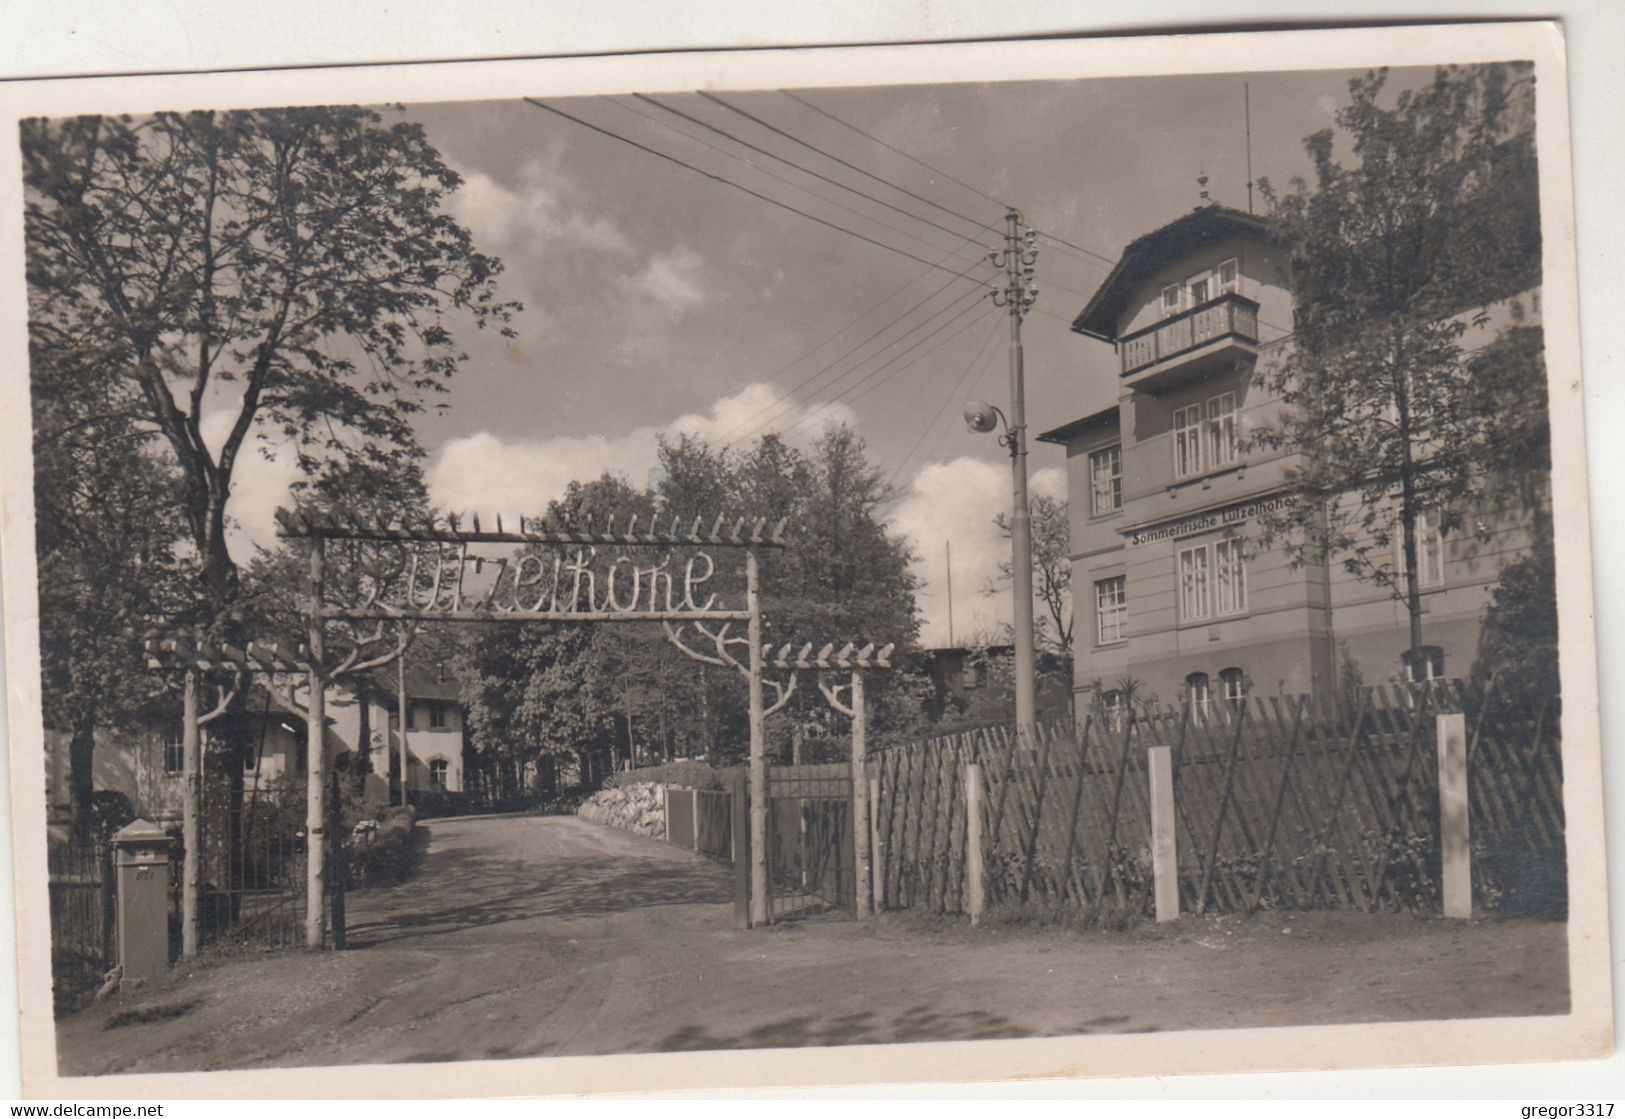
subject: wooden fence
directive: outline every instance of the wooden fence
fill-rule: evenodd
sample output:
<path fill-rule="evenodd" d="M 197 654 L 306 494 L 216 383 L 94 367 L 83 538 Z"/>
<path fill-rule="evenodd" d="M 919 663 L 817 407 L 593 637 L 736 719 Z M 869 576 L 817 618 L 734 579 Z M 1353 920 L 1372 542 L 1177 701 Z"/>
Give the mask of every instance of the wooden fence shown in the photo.
<path fill-rule="evenodd" d="M 1556 702 L 1529 711 L 1455 682 L 1422 689 L 1373 687 L 1352 705 L 1318 705 L 1307 697 L 1259 697 L 1202 710 L 1162 709 L 1128 711 L 1121 720 L 1037 727 L 1017 739 L 1007 727 L 993 727 L 933 738 L 877 755 L 876 853 L 883 905 L 953 913 L 965 910 L 965 764 L 976 762 L 980 775 L 985 890 L 989 903 L 1030 901 L 1149 910 L 1153 889 L 1147 749 L 1168 747 L 1174 775 L 1174 821 L 1181 911 L 1251 912 L 1260 908 L 1313 908 L 1438 910 L 1440 893 L 1436 720 L 1440 712 L 1464 712 L 1468 733 L 1468 778 L 1474 902 L 1501 911 L 1560 909 L 1566 900 L 1560 745 Z"/>
<path fill-rule="evenodd" d="M 666 793 L 666 841 L 684 848 L 725 860 L 732 858 L 732 838 L 730 794 L 720 790 L 668 787 Z"/>

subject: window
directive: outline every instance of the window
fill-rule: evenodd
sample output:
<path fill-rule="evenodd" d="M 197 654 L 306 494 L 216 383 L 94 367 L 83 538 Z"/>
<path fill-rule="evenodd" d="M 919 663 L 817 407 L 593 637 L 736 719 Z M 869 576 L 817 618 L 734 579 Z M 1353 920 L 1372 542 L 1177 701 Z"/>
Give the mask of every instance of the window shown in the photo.
<path fill-rule="evenodd" d="M 1193 307 L 1198 306 L 1206 302 L 1211 298 L 1212 282 L 1212 273 L 1203 272 L 1189 278 L 1186 282 L 1186 286 L 1189 296 L 1188 306 Z"/>
<path fill-rule="evenodd" d="M 1221 687 L 1224 698 L 1233 710 L 1239 709 L 1245 699 L 1247 690 L 1247 680 L 1241 669 L 1232 667 L 1224 669 L 1220 673 Z"/>
<path fill-rule="evenodd" d="M 1217 294 L 1225 294 L 1237 292 L 1239 288 L 1239 273 L 1236 259 L 1231 259 L 1221 263 L 1214 272 L 1217 286 Z"/>
<path fill-rule="evenodd" d="M 1193 719 L 1199 723 L 1205 721 L 1210 709 L 1210 688 L 1207 673 L 1195 672 L 1185 678 L 1187 700 Z"/>
<path fill-rule="evenodd" d="M 1206 443 L 1204 450 L 1208 468 L 1216 469 L 1232 464 L 1236 458 L 1235 415 L 1235 399 L 1233 393 L 1224 393 L 1209 400 L 1206 405 Z"/>
<path fill-rule="evenodd" d="M 1103 723 L 1112 730 L 1121 730 L 1124 724 L 1126 712 L 1126 706 L 1123 693 L 1119 690 L 1113 690 L 1102 693 L 1101 698 L 1101 715 Z"/>
<path fill-rule="evenodd" d="M 248 774 L 252 774 L 256 772 L 258 768 L 258 756 L 257 751 L 251 746 L 244 750 L 243 766 L 244 772 Z"/>
<path fill-rule="evenodd" d="M 417 730 L 419 721 L 418 717 L 419 705 L 409 703 L 407 706 L 407 730 L 412 731 Z"/>
<path fill-rule="evenodd" d="M 1214 564 L 1217 593 L 1217 612 L 1222 615 L 1244 612 L 1247 608 L 1247 588 L 1245 555 L 1241 540 L 1235 538 L 1214 542 Z"/>
<path fill-rule="evenodd" d="M 1091 487 L 1091 507 L 1093 515 L 1098 516 L 1117 510 L 1122 506 L 1121 485 L 1121 446 L 1112 446 L 1090 453 L 1089 460 Z"/>
<path fill-rule="evenodd" d="M 1420 661 L 1413 661 L 1412 653 L 1408 649 L 1402 653 L 1401 658 L 1408 679 L 1415 683 L 1421 683 L 1444 678 L 1444 652 L 1441 646 L 1422 646 Z"/>
<path fill-rule="evenodd" d="M 443 791 L 447 789 L 449 762 L 443 758 L 434 758 L 429 764 L 429 780 L 432 788 Z"/>
<path fill-rule="evenodd" d="M 184 740 L 181 732 L 177 731 L 166 733 L 163 742 L 164 774 L 181 774 L 184 770 Z"/>
<path fill-rule="evenodd" d="M 1211 609 L 1209 579 L 1209 558 L 1207 545 L 1181 550 L 1179 556 L 1180 586 L 1180 612 L 1182 620 L 1191 621 L 1210 617 Z"/>
<path fill-rule="evenodd" d="M 1097 626 L 1097 644 L 1104 645 L 1125 640 L 1126 604 L 1126 576 L 1117 576 L 1095 582 Z"/>
<path fill-rule="evenodd" d="M 1203 460 L 1201 438 L 1204 414 L 1203 404 L 1196 404 L 1174 410 L 1173 414 L 1175 459 L 1175 473 L 1177 477 L 1186 477 L 1201 473 Z"/>
<path fill-rule="evenodd" d="M 1439 517 L 1434 511 L 1420 510 L 1416 516 L 1415 527 L 1417 552 L 1419 563 L 1419 585 L 1425 587 L 1443 584 L 1443 548 L 1442 533 L 1438 527 Z M 1399 531 L 1395 540 L 1396 570 L 1400 578 L 1404 579 L 1407 569 L 1404 551 L 1403 532 Z"/>
<path fill-rule="evenodd" d="M 1180 619 L 1187 622 L 1246 612 L 1248 608 L 1246 562 L 1243 540 L 1231 538 L 1185 548 L 1179 552 L 1180 600 Z"/>
<path fill-rule="evenodd" d="M 1217 395 L 1206 401 L 1175 409 L 1173 414 L 1175 477 L 1184 478 L 1231 465 L 1238 460 L 1236 429 L 1236 401 L 1234 393 L 1227 392 Z"/>
<path fill-rule="evenodd" d="M 1177 283 L 1165 286 L 1162 290 L 1161 305 L 1165 316 L 1176 314 L 1182 309 L 1182 285 Z"/>
<path fill-rule="evenodd" d="M 446 725 L 446 707 L 441 704 L 431 704 L 428 708 L 430 729 L 444 729 Z"/>

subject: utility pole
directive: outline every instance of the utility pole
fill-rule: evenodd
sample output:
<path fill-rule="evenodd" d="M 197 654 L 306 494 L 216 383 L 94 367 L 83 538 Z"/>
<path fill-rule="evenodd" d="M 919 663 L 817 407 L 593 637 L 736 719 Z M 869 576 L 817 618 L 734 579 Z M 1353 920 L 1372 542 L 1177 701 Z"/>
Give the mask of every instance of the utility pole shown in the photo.
<path fill-rule="evenodd" d="M 948 648 L 955 648 L 953 613 L 952 589 L 951 540 L 945 542 L 946 589 L 947 593 L 947 608 Z"/>
<path fill-rule="evenodd" d="M 990 259 L 1007 273 L 1005 290 L 994 293 L 994 304 L 1009 309 L 1009 338 L 1010 411 L 1004 440 L 1011 452 L 1013 492 L 1011 521 L 1016 724 L 1019 731 L 1036 723 L 1036 666 L 1031 527 L 1028 495 L 1027 456 L 1025 428 L 1023 354 L 1021 328 L 1024 315 L 1035 301 L 1039 291 L 1032 285 L 1037 255 L 1035 230 L 1024 229 L 1020 212 L 1008 209 L 1005 251 L 990 254 Z"/>

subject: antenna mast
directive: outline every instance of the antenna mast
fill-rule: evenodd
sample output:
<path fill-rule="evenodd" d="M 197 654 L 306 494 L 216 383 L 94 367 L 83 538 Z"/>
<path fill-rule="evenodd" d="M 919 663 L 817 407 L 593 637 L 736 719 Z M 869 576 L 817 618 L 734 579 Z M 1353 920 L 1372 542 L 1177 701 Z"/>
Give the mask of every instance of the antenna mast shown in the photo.
<path fill-rule="evenodd" d="M 946 577 L 947 591 L 948 621 L 948 648 L 955 648 L 954 637 L 952 591 L 951 556 L 951 540 L 946 540 L 945 545 Z"/>

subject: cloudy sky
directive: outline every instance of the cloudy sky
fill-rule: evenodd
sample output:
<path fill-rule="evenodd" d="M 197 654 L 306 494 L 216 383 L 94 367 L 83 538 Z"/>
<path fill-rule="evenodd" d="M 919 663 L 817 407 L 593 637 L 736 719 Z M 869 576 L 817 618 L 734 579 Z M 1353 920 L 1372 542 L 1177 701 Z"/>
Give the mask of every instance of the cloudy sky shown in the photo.
<path fill-rule="evenodd" d="M 997 246 L 1006 202 L 1045 235 L 1036 269 L 1040 300 L 1025 325 L 1028 422 L 1036 434 L 1113 402 L 1116 362 L 1110 347 L 1070 332 L 1069 325 L 1127 242 L 1195 206 L 1202 172 L 1215 201 L 1247 206 L 1243 81 L 1250 82 L 1254 174 L 1280 183 L 1309 171 L 1301 138 L 1331 124 L 1350 75 L 1322 72 L 974 85 L 818 89 L 721 94 L 722 103 L 688 92 L 543 101 L 603 132 L 522 101 L 412 105 L 406 109 L 466 180 L 452 204 L 483 250 L 504 260 L 506 296 L 524 302 L 514 341 L 466 332 L 470 360 L 454 382 L 447 411 L 423 422 L 433 500 L 444 509 L 539 512 L 569 481 L 609 470 L 646 482 L 660 434 L 685 432 L 740 448 L 770 430 L 807 444 L 832 420 L 854 425 L 899 492 L 888 518 L 919 555 L 925 644 L 947 644 L 944 541 L 952 540 L 955 637 L 1008 621 L 1008 597 L 982 594 L 1005 548 L 991 520 L 1009 501 L 1008 459 L 992 437 L 967 433 L 959 416 L 965 400 L 1008 401 L 1007 317 L 979 295 L 995 271 L 972 263 Z M 236 504 L 248 538 L 270 537 L 255 511 L 273 508 L 284 468 L 256 464 Z M 1033 490 L 1064 497 L 1061 448 L 1031 444 Z M 720 177 L 822 219 L 827 225 L 741 192 Z M 710 179 L 625 140 L 704 168 Z"/>

